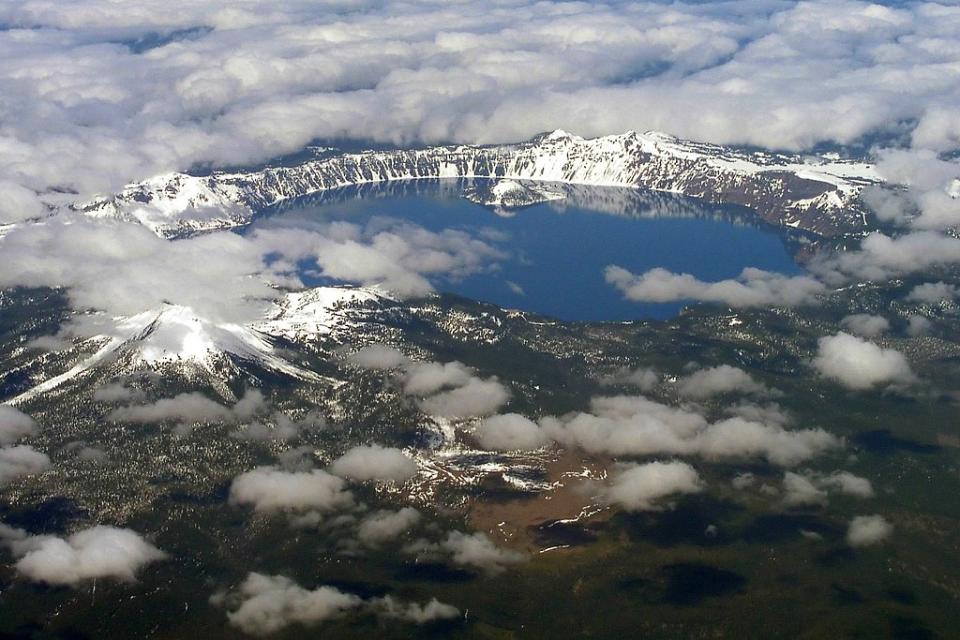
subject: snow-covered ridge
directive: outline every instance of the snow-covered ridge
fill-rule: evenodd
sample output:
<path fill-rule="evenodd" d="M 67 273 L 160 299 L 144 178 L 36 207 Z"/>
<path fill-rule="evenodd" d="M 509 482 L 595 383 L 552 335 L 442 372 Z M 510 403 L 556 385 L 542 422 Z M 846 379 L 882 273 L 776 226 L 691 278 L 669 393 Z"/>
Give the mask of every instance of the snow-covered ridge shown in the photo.
<path fill-rule="evenodd" d="M 746 205 L 768 222 L 829 235 L 861 229 L 865 223 L 858 195 L 864 186 L 881 182 L 872 165 L 829 157 L 813 158 L 742 150 L 681 140 L 664 134 L 631 132 L 587 140 L 558 130 L 523 144 L 486 146 L 460 145 L 411 150 L 375 151 L 328 156 L 291 167 L 272 167 L 249 173 L 215 173 L 205 177 L 177 173 L 160 176 L 126 187 L 121 193 L 74 206 L 89 215 L 136 219 L 161 235 L 171 237 L 209 229 L 233 227 L 250 222 L 255 211 L 295 198 L 348 186 L 380 182 L 430 178 L 488 178 L 587 185 L 633 187 L 672 192 L 719 203 Z"/>

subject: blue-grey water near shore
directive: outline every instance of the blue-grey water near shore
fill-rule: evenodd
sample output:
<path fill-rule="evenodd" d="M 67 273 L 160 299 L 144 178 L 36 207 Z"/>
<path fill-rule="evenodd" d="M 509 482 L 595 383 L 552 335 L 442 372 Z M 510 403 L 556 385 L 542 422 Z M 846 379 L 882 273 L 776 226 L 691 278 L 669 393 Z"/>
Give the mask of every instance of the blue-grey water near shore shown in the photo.
<path fill-rule="evenodd" d="M 732 208 L 705 204 L 677 196 L 606 187 L 567 187 L 567 200 L 538 204 L 503 214 L 461 198 L 462 181 L 420 181 L 386 187 L 352 188 L 291 204 L 257 221 L 254 226 L 308 226 L 337 220 L 363 225 L 375 218 L 399 219 L 435 231 L 450 229 L 463 230 L 500 248 L 509 256 L 487 271 L 456 280 L 436 279 L 437 290 L 567 320 L 582 321 L 615 321 L 669 317 L 677 313 L 683 303 L 640 303 L 629 301 L 604 280 L 604 267 L 615 263 L 637 274 L 658 266 L 711 281 L 735 277 L 747 266 L 788 274 L 802 273 L 787 249 L 782 235 L 773 229 L 745 223 L 749 216 Z M 305 274 L 310 285 L 328 282 Z"/>

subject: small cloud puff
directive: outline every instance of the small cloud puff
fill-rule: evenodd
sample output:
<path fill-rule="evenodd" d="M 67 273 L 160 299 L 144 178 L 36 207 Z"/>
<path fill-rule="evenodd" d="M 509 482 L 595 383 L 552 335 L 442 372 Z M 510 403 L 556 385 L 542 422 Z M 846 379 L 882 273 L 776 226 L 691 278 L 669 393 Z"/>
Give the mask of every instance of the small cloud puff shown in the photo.
<path fill-rule="evenodd" d="M 884 518 L 880 515 L 870 515 L 866 516 L 857 516 L 852 519 L 848 528 L 846 539 L 848 544 L 853 547 L 864 547 L 877 544 L 889 538 L 893 531 L 893 526 Z"/>
<path fill-rule="evenodd" d="M 329 469 L 334 475 L 353 480 L 364 481 L 368 480 L 402 482 L 408 480 L 417 474 L 417 465 L 415 461 L 400 450 L 395 448 L 388 448 L 375 445 L 363 445 L 352 448 L 330 465 Z"/>
<path fill-rule="evenodd" d="M 837 335 L 820 338 L 817 353 L 811 364 L 823 376 L 832 379 L 853 390 L 866 390 L 880 386 L 905 385 L 913 383 L 916 378 L 908 362 L 902 353 L 893 349 L 884 349 L 872 343 L 840 331 Z"/>
<path fill-rule="evenodd" d="M 662 501 L 666 498 L 682 494 L 698 493 L 703 490 L 703 483 L 699 475 L 693 467 L 686 463 L 677 461 L 669 462 L 656 461 L 644 464 L 624 466 L 614 474 L 609 485 L 603 489 L 602 496 L 606 502 L 621 506 L 629 511 L 652 511 L 662 509 Z"/>
<path fill-rule="evenodd" d="M 282 510 L 295 511 L 311 510 L 326 511 L 352 506 L 353 502 L 353 495 L 346 490 L 344 479 L 321 470 L 314 470 L 302 472 L 286 472 L 270 466 L 257 468 L 239 475 L 232 481 L 228 498 L 231 504 L 252 506 L 256 511 L 267 512 Z"/>

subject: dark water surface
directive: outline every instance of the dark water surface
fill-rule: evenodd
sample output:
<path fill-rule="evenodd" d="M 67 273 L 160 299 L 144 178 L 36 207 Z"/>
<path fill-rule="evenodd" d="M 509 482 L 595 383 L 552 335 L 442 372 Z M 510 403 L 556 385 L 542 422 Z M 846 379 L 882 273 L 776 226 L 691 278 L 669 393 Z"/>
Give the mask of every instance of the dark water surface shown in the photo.
<path fill-rule="evenodd" d="M 743 209 L 705 204 L 678 196 L 611 187 L 561 187 L 569 193 L 566 200 L 534 205 L 503 215 L 462 198 L 463 181 L 445 180 L 350 188 L 289 204 L 258 221 L 254 227 L 310 225 L 341 220 L 363 225 L 375 218 L 394 218 L 435 231 L 450 229 L 462 230 L 501 249 L 509 256 L 487 271 L 456 280 L 442 279 L 433 281 L 438 290 L 563 319 L 581 321 L 616 321 L 643 318 L 669 318 L 684 305 L 627 302 L 604 278 L 604 268 L 614 263 L 638 274 L 657 266 L 712 281 L 735 277 L 747 266 L 788 274 L 801 273 L 777 230 L 752 224 Z"/>

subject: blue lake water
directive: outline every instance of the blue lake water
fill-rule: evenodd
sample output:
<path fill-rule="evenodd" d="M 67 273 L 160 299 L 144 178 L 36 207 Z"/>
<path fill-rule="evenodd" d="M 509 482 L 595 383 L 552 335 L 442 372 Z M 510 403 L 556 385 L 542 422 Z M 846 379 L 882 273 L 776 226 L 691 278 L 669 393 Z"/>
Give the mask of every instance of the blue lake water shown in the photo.
<path fill-rule="evenodd" d="M 621 294 L 604 280 L 604 268 L 613 263 L 638 274 L 657 266 L 713 281 L 737 276 L 747 266 L 788 274 L 802 273 L 786 246 L 784 236 L 770 228 L 752 225 L 742 210 L 705 204 L 677 196 L 617 188 L 567 187 L 568 199 L 515 210 L 509 218 L 461 197 L 463 182 L 452 181 L 422 181 L 342 190 L 285 206 L 259 220 L 253 227 L 312 225 L 341 220 L 362 225 L 375 218 L 396 218 L 431 230 L 456 229 L 489 241 L 509 254 L 492 270 L 459 279 L 432 279 L 437 290 L 572 321 L 617 321 L 644 318 L 665 318 L 677 314 L 683 303 L 640 303 L 624 300 Z M 323 282 L 304 273 L 313 284 Z"/>

